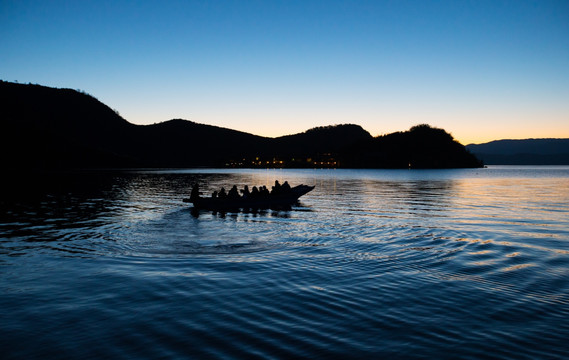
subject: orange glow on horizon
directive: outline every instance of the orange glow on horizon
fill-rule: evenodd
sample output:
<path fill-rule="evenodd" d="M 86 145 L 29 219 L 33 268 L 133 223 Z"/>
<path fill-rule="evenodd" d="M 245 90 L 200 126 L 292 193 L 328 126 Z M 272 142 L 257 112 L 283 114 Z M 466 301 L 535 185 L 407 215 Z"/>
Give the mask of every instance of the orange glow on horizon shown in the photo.
<path fill-rule="evenodd" d="M 565 120 L 566 116 L 561 112 L 544 115 L 542 120 L 535 114 L 529 114 L 524 117 L 515 115 L 495 114 L 491 117 L 488 113 L 482 112 L 465 116 L 461 114 L 446 113 L 439 117 L 438 114 L 424 115 L 387 113 L 380 116 L 373 115 L 355 114 L 352 118 L 342 114 L 335 117 L 326 113 L 318 115 L 310 113 L 306 116 L 300 112 L 293 114 L 274 114 L 268 110 L 257 113 L 253 112 L 242 114 L 228 114 L 224 113 L 210 114 L 200 113 L 193 116 L 170 116 L 160 120 L 154 113 L 153 120 L 147 120 L 133 114 L 124 116 L 126 120 L 138 124 L 151 124 L 166 121 L 172 118 L 180 118 L 202 124 L 216 126 L 244 132 L 259 136 L 273 138 L 305 132 L 314 127 L 344 124 L 355 124 L 360 126 L 374 137 L 401 131 L 407 131 L 413 126 L 424 123 L 434 127 L 444 129 L 463 145 L 485 143 L 497 140 L 508 139 L 551 138 L 569 138 L 569 121 Z M 395 120 L 377 120 L 391 117 Z M 363 120 L 359 121 L 360 116 Z"/>

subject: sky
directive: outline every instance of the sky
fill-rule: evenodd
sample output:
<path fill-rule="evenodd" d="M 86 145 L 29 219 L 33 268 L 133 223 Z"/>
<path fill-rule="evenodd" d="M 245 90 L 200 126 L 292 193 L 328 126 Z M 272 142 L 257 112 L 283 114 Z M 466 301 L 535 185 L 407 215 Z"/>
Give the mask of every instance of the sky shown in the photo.
<path fill-rule="evenodd" d="M 273 1 L 269 0 L 153 1 L 82 0 L 60 1 L 0 0 L 0 79 L 63 88 L 81 89 L 116 110 L 132 124 L 150 124 L 177 118 L 273 137 L 302 132 L 312 127 L 349 123 L 358 124 L 375 136 L 408 129 L 412 126 L 425 123 L 445 129 L 464 145 L 502 139 L 569 137 L 569 1 L 482 0 L 422 1 L 389 0 L 353 1 Z"/>

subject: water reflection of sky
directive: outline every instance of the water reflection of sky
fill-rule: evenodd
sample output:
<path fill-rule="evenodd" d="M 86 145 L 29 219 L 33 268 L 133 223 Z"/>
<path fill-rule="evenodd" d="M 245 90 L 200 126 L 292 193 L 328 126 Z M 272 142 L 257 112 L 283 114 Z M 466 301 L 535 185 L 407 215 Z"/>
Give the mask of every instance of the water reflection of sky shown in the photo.
<path fill-rule="evenodd" d="M 215 352 L 228 345 L 237 350 L 245 340 L 261 342 L 275 352 L 293 348 L 317 358 L 327 348 L 347 355 L 354 349 L 368 349 L 376 355 L 392 338 L 399 355 L 412 344 L 423 351 L 435 351 L 432 357 L 442 357 L 451 341 L 456 349 L 469 349 L 472 358 L 495 355 L 495 350 L 507 348 L 510 354 L 529 353 L 535 349 L 534 335 L 542 339 L 540 353 L 556 348 L 555 356 L 562 353 L 569 329 L 563 325 L 569 305 L 569 178 L 564 171 L 537 175 L 525 168 L 520 176 L 491 169 L 446 171 L 320 170 L 223 170 L 128 171 L 66 176 L 35 191 L 34 196 L 3 198 L 0 227 L 0 303 L 5 311 L 1 327 L 11 344 L 35 344 L 38 350 L 60 343 L 73 350 L 96 347 L 106 335 L 107 342 L 98 350 L 104 353 L 118 330 L 124 338 L 149 328 L 143 339 L 152 338 L 154 347 L 173 354 L 170 340 Z M 271 185 L 276 180 L 317 185 L 292 211 L 218 214 L 204 211 L 196 218 L 182 200 L 196 181 L 206 192 L 233 185 Z M 204 346 L 202 338 L 215 339 Z M 115 342 L 113 349 L 125 350 Z M 128 339 L 136 345 L 138 337 Z"/>

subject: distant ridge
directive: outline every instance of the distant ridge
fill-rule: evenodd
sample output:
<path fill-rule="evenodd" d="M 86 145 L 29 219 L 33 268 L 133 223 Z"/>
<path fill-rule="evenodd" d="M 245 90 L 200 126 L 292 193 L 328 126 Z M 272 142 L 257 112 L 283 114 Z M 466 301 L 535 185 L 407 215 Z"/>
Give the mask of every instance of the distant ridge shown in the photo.
<path fill-rule="evenodd" d="M 88 94 L 77 90 L 52 88 L 39 85 L 21 84 L 0 81 L 1 114 L 0 131 L 6 140 L 0 143 L 0 160 L 5 168 L 36 169 L 150 167 L 385 167 L 395 168 L 420 167 L 476 167 L 482 165 L 444 130 L 422 125 L 410 130 L 374 138 L 359 125 L 347 124 L 313 128 L 301 133 L 273 138 L 264 137 L 230 129 L 197 123 L 181 119 L 175 119 L 152 125 L 137 125 L 129 123 L 115 111 Z"/>
<path fill-rule="evenodd" d="M 569 165 L 569 139 L 551 138 L 544 139 L 498 140 L 482 144 L 470 144 L 465 147 L 473 153 L 486 164 L 491 165 Z"/>

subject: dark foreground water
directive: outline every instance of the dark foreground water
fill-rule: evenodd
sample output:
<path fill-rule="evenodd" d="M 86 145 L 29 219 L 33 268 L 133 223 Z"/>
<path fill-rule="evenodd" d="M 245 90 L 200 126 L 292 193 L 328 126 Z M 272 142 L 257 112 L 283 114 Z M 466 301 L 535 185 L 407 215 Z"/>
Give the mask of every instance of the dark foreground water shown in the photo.
<path fill-rule="evenodd" d="M 569 357 L 569 167 L 531 168 L 494 167 L 489 169 L 425 171 L 347 170 L 216 170 L 71 173 L 14 181 L 4 186 L 0 203 L 0 352 L 2 359 L 91 359 L 220 358 L 489 358 L 522 359 Z M 208 193 L 223 186 L 272 184 L 277 179 L 317 186 L 290 211 L 226 214 L 201 213 L 196 218 L 182 201 L 195 181 Z"/>

